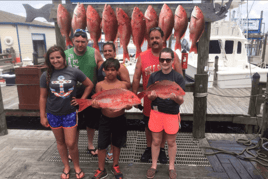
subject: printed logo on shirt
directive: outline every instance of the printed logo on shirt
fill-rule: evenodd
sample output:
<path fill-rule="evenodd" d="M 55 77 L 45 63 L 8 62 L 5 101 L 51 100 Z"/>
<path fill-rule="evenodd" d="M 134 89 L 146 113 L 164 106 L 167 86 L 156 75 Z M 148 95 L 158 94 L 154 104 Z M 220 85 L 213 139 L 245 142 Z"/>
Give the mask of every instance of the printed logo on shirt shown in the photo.
<path fill-rule="evenodd" d="M 153 73 L 160 70 L 161 68 L 159 64 L 157 66 L 155 65 L 147 66 L 149 67 L 145 68 L 145 76 L 149 76 Z"/>
<path fill-rule="evenodd" d="M 56 96 L 59 97 L 64 98 L 64 99 L 69 97 L 71 93 L 74 89 L 74 85 L 73 87 L 68 89 L 68 92 L 65 93 L 64 90 L 64 84 L 71 83 L 71 80 L 65 80 L 65 77 L 64 76 L 60 76 L 57 79 L 59 80 L 55 81 L 51 81 L 51 84 L 58 84 L 60 88 L 60 92 L 58 94 L 58 91 L 57 93 L 55 89 L 51 88 L 50 87 L 51 93 L 52 93 Z"/>

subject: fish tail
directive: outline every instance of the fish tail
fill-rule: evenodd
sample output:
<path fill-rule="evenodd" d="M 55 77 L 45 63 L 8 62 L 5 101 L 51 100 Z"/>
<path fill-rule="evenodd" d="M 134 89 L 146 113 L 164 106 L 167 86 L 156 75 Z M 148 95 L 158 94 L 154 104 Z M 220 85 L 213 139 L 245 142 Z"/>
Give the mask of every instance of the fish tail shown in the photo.
<path fill-rule="evenodd" d="M 66 47 L 71 46 L 73 46 L 73 44 L 70 38 L 68 37 L 66 37 L 65 41 L 66 39 Z"/>
<path fill-rule="evenodd" d="M 137 48 L 135 58 L 136 59 L 140 56 L 141 50 L 141 48 Z"/>
<path fill-rule="evenodd" d="M 93 48 L 94 48 L 99 51 L 100 51 L 99 48 L 98 43 L 94 43 L 96 42 L 94 40 Z"/>
<path fill-rule="evenodd" d="M 123 62 L 124 64 L 126 59 L 130 60 L 129 54 L 127 50 L 123 52 Z"/>
<path fill-rule="evenodd" d="M 175 52 L 177 49 L 181 50 L 181 45 L 180 41 L 179 41 L 175 43 Z"/>
<path fill-rule="evenodd" d="M 193 44 L 192 44 L 190 49 L 189 52 L 189 53 L 194 52 L 196 55 L 197 53 L 197 46 Z"/>
<path fill-rule="evenodd" d="M 141 93 L 137 94 L 137 96 L 140 100 L 141 99 L 145 96 L 145 92 L 139 92 Z"/>
<path fill-rule="evenodd" d="M 82 111 L 88 107 L 92 105 L 92 100 L 90 99 L 76 99 L 76 101 L 79 105 L 79 110 L 77 111 L 81 112 Z"/>

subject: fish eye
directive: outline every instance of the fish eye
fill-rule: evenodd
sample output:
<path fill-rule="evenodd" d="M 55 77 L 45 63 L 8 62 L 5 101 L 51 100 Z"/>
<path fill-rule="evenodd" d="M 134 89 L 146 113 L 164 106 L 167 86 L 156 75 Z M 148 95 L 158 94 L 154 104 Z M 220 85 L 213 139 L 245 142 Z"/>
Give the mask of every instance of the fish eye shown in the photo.
<path fill-rule="evenodd" d="M 125 15 L 123 15 L 123 18 L 125 18 Z"/>

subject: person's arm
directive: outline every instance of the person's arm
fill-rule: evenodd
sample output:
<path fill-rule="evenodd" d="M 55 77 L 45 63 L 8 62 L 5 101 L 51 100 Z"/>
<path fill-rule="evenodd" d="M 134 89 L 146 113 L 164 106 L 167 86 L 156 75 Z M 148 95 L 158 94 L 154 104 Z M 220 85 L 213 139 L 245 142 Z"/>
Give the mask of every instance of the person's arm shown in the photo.
<path fill-rule="evenodd" d="M 142 73 L 141 60 L 140 56 L 139 56 L 136 64 L 134 76 L 133 75 L 132 89 L 133 93 L 137 94 L 139 88 L 141 76 Z"/>
<path fill-rule="evenodd" d="M 182 76 L 183 74 L 182 69 L 179 57 L 178 57 L 177 53 L 174 53 L 174 70 L 181 74 Z"/>
<path fill-rule="evenodd" d="M 81 98 L 82 99 L 86 99 L 91 92 L 94 86 L 94 85 L 91 80 L 87 77 L 86 80 L 85 79 L 82 83 L 85 87 L 84 93 L 83 94 Z"/>
<path fill-rule="evenodd" d="M 102 91 L 101 83 L 103 82 L 100 82 L 96 84 L 95 91 L 97 93 L 101 91 Z M 91 106 L 95 108 L 100 108 L 100 107 L 97 101 L 95 99 L 94 101 L 93 99 L 92 104 Z"/>
<path fill-rule="evenodd" d="M 41 86 L 40 91 L 40 98 L 39 102 L 40 114 L 40 123 L 45 127 L 49 127 L 49 125 L 48 121 L 46 117 L 46 109 L 47 95 L 48 93 L 46 88 L 42 88 Z"/>
<path fill-rule="evenodd" d="M 181 105 L 184 101 L 183 96 L 177 96 L 173 93 L 170 94 L 170 99 L 174 101 L 178 104 Z"/>
<path fill-rule="evenodd" d="M 121 79 L 121 81 L 125 83 L 127 87 L 127 89 L 130 89 L 131 87 L 130 79 L 128 70 L 127 69 L 124 65 L 120 64 L 119 73 L 119 75 Z"/>
<path fill-rule="evenodd" d="M 95 60 L 98 67 L 98 69 L 99 69 L 101 65 L 104 61 L 99 51 L 95 49 Z"/>

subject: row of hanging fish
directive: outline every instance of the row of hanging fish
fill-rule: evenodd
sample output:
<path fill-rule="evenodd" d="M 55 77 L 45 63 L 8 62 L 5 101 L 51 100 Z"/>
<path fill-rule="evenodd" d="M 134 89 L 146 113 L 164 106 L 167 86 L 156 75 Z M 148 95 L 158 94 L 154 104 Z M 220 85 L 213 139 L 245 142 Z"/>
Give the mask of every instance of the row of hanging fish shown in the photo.
<path fill-rule="evenodd" d="M 163 30 L 164 34 L 163 41 L 164 39 L 164 47 L 166 47 L 166 42 L 170 37 L 174 27 L 174 38 L 176 39 L 175 46 L 175 50 L 181 50 L 181 45 L 180 41 L 184 36 L 188 26 L 188 21 L 187 14 L 184 8 L 180 5 L 176 8 L 174 16 L 171 9 L 165 3 L 163 6 L 159 15 L 159 17 L 154 9 L 150 4 L 144 14 L 140 10 L 138 7 L 134 7 L 131 18 L 120 8 L 116 8 L 116 14 L 110 5 L 105 4 L 102 14 L 102 19 L 96 10 L 90 5 L 88 5 L 86 10 L 83 4 L 78 3 L 74 10 L 73 16 L 72 18 L 66 9 L 60 4 L 58 5 L 57 20 L 62 36 L 65 37 L 66 42 L 66 46 L 73 46 L 72 42 L 70 38 L 72 28 L 74 32 L 77 29 L 87 29 L 90 34 L 91 40 L 93 40 L 93 47 L 99 51 L 98 41 L 101 39 L 101 28 L 105 35 L 105 41 L 115 41 L 118 37 L 120 40 L 120 46 L 123 47 L 123 60 L 128 59 L 129 61 L 129 56 L 127 46 L 129 44 L 131 36 L 132 35 L 133 42 L 136 47 L 136 59 L 141 52 L 141 47 L 144 41 L 145 40 L 149 41 L 149 31 L 151 28 L 159 26 Z M 205 23 L 203 14 L 199 7 L 195 6 L 192 12 L 189 27 L 191 45 L 190 52 L 198 53 L 196 45 L 204 30 L 204 25 Z"/>

